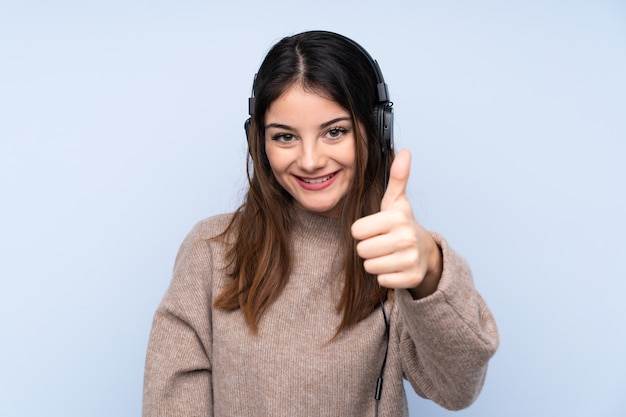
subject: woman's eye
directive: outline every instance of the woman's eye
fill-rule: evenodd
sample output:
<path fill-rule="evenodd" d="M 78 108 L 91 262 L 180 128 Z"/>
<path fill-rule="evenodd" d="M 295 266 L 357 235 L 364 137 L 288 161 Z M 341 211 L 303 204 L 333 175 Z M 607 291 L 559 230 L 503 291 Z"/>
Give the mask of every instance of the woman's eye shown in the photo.
<path fill-rule="evenodd" d="M 295 140 L 295 136 L 291 134 L 285 133 L 281 133 L 273 136 L 272 139 L 283 143 L 287 143 L 291 142 Z"/>
<path fill-rule="evenodd" d="M 337 127 L 338 128 L 334 128 L 330 129 L 327 133 L 327 136 L 332 139 L 337 139 L 339 138 L 346 133 L 347 133 L 347 130 L 346 129 Z"/>

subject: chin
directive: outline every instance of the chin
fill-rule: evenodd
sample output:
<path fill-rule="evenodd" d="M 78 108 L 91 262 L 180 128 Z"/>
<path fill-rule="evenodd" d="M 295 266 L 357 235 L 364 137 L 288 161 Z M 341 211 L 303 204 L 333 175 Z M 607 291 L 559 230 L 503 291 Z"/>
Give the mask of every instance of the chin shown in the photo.
<path fill-rule="evenodd" d="M 303 205 L 299 204 L 300 208 L 301 208 L 311 213 L 327 217 L 338 217 L 339 212 L 339 208 L 338 204 L 323 206 L 315 206 Z"/>

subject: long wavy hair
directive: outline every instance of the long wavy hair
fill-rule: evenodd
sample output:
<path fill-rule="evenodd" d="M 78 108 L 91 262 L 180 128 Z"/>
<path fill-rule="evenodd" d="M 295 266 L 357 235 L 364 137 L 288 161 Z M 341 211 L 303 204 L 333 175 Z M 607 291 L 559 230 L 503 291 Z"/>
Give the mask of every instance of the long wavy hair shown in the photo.
<path fill-rule="evenodd" d="M 279 184 L 272 173 L 265 149 L 265 117 L 269 106 L 289 88 L 298 84 L 308 91 L 314 92 L 339 104 L 351 114 L 356 137 L 356 172 L 350 187 L 340 205 L 340 223 L 343 227 L 340 247 L 345 249 L 343 256 L 343 281 L 338 299 L 337 309 L 342 315 L 342 320 L 337 329 L 337 334 L 364 319 L 388 296 L 388 290 L 380 287 L 375 277 L 364 271 L 362 259 L 356 254 L 356 243 L 350 232 L 350 227 L 357 219 L 379 211 L 387 172 L 393 158 L 393 151 L 382 155 L 380 134 L 374 115 L 374 107 L 377 101 L 377 79 L 369 57 L 351 40 L 335 33 L 320 31 L 311 31 L 284 38 L 272 47 L 263 61 L 254 83 L 254 101 L 248 136 L 249 156 L 247 166 L 249 189 L 243 203 L 235 213 L 224 234 L 234 237 L 228 251 L 229 271 L 232 280 L 215 299 L 214 308 L 229 310 L 241 309 L 246 321 L 253 332 L 257 331 L 261 318 L 269 306 L 279 298 L 289 278 L 291 261 L 288 241 L 293 219 L 293 199 Z"/>

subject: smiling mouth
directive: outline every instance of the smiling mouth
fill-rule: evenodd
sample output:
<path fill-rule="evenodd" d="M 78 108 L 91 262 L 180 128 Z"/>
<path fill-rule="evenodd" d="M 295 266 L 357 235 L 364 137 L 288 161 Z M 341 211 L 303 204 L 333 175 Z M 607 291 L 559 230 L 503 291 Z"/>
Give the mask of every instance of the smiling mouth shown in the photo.
<path fill-rule="evenodd" d="M 314 178 L 310 178 L 298 177 L 300 180 L 306 183 L 311 184 L 317 184 L 325 182 L 329 180 L 334 177 L 337 173 L 336 172 L 322 177 Z"/>

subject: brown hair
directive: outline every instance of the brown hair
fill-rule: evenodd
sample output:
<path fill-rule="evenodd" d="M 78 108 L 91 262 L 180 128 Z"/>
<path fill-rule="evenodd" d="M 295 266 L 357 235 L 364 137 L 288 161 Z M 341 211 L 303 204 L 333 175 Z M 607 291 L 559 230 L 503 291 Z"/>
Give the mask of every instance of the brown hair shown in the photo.
<path fill-rule="evenodd" d="M 223 235 L 231 235 L 235 238 L 227 253 L 232 281 L 218 296 L 214 304 L 215 308 L 230 310 L 241 309 L 250 328 L 255 332 L 266 309 L 279 298 L 289 278 L 291 261 L 288 238 L 292 223 L 292 197 L 281 187 L 273 176 L 265 150 L 264 117 L 271 103 L 294 84 L 334 100 L 351 114 L 356 136 L 356 174 L 349 190 L 340 204 L 340 224 L 344 225 L 342 234 L 344 285 L 336 307 L 343 315 L 337 334 L 368 316 L 387 296 L 389 290 L 379 287 L 375 277 L 364 270 L 362 261 L 356 253 L 356 243 L 349 229 L 357 219 L 379 211 L 384 188 L 385 172 L 390 165 L 393 153 L 382 154 L 380 133 L 374 120 L 373 107 L 376 102 L 376 76 L 366 55 L 356 44 L 343 36 L 328 32 L 312 31 L 284 38 L 268 52 L 257 74 L 254 87 L 254 105 L 248 138 L 249 157 L 247 167 L 249 189 L 244 202 L 236 212 Z"/>

